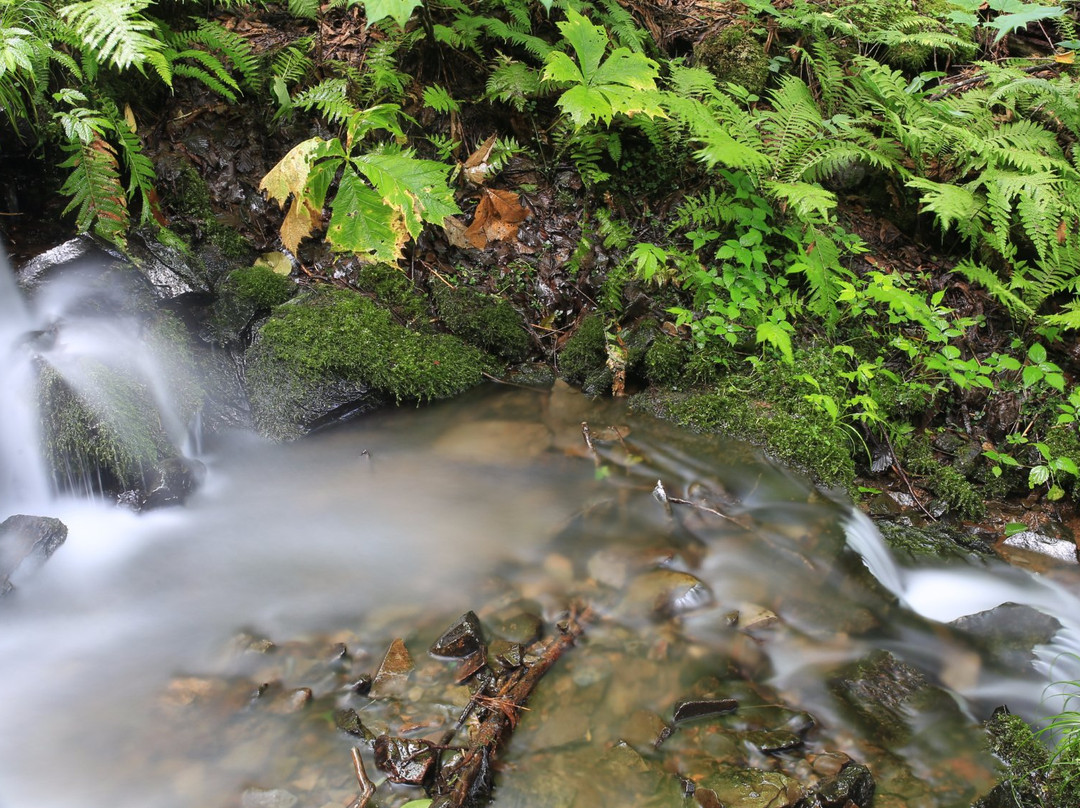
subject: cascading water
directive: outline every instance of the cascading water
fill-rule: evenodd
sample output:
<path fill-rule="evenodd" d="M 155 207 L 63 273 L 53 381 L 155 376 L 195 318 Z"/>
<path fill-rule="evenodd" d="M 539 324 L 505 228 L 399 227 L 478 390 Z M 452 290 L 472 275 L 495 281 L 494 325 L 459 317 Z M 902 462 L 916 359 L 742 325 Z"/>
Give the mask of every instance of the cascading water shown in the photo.
<path fill-rule="evenodd" d="M 33 322 L 4 253 L 0 249 L 0 414 L 0 511 L 9 511 L 18 504 L 22 508 L 44 502 L 48 491 L 47 479 L 40 455 L 36 408 L 32 405 L 35 374 L 30 343 L 33 338 Z"/>
<path fill-rule="evenodd" d="M 782 734 L 816 719 L 805 743 L 812 754 L 841 751 L 869 765 L 888 804 L 916 808 L 960 808 L 993 781 L 976 723 L 1001 701 L 1036 718 L 1044 685 L 1060 675 L 1060 651 L 1076 648 L 1076 578 L 1050 582 L 1001 565 L 991 569 L 901 567 L 870 522 L 740 446 L 679 430 L 568 390 L 486 390 L 447 405 L 378 413 L 289 445 L 270 445 L 243 433 L 219 437 L 208 457 L 209 477 L 184 507 L 139 513 L 63 493 L 48 498 L 32 400 L 34 373 L 45 365 L 90 401 L 106 395 L 87 368 L 132 371 L 162 411 L 163 431 L 181 441 L 184 418 L 169 416 L 172 385 L 156 376 L 143 344 L 145 318 L 121 300 L 102 309 L 78 280 L 36 290 L 31 307 L 23 305 L 6 267 L 0 267 L 0 481 L 0 517 L 27 511 L 61 518 L 70 529 L 66 545 L 0 604 L 0 722 L 0 807 L 14 808 L 210 808 L 273 805 L 347 805 L 356 793 L 348 751 L 358 740 L 334 729 L 334 710 L 353 705 L 378 732 L 409 724 L 424 733 L 428 706 L 457 715 L 457 707 L 405 701 L 391 722 L 349 684 L 374 672 L 390 639 L 403 637 L 417 660 L 416 686 L 442 675 L 423 651 L 451 618 L 493 604 L 533 610 L 553 622 L 568 597 L 588 593 L 599 613 L 582 643 L 554 668 L 521 720 L 498 779 L 495 808 L 645 803 L 607 757 L 632 744 L 651 765 L 677 772 L 695 764 L 689 725 L 659 749 L 653 743 L 676 701 L 689 695 L 739 695 L 739 721 L 783 711 Z M 858 722 L 858 705 L 837 695 L 851 667 L 883 649 L 958 695 L 897 720 L 910 726 L 887 739 Z M 1064 627 L 1039 653 L 1042 671 L 1007 669 L 987 649 L 942 623 L 1005 601 L 1025 603 L 1057 617 Z M 699 581 L 669 606 L 690 609 L 675 621 L 655 612 L 663 585 Z M 722 732 L 702 735 L 714 754 L 743 754 L 752 732 L 725 746 Z M 314 702 L 306 709 L 288 710 L 272 694 L 307 689 Z M 658 478 L 673 499 L 665 507 L 651 496 Z M 268 653 L 249 651 L 261 634 L 278 645 Z M 753 766 L 774 766 L 779 758 L 753 750 Z M 589 447 L 582 442 L 582 420 L 595 426 Z M 680 788 L 668 804 L 673 808 L 687 805 Z"/>

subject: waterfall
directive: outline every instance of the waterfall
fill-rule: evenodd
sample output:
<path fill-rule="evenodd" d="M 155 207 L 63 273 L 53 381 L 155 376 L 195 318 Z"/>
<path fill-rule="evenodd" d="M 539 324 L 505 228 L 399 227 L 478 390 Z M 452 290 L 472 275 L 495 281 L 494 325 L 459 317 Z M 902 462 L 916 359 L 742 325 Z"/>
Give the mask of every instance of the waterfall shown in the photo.
<path fill-rule="evenodd" d="M 134 268 L 84 250 L 59 250 L 35 273 L 33 294 L 27 302 L 5 257 L 0 256 L 0 465 L 0 508 L 8 513 L 41 507 L 54 489 L 92 497 L 147 485 L 159 461 L 183 457 L 182 447 L 191 445 L 188 426 L 202 398 L 183 327 L 176 318 L 159 310 L 156 297 Z M 43 437 L 53 437 L 49 459 L 43 458 Z"/>
<path fill-rule="evenodd" d="M 33 320 L 16 283 L 15 277 L 5 254 L 0 249 L 0 518 L 6 517 L 11 509 L 32 507 L 46 499 L 49 488 L 43 461 L 40 456 L 38 418 L 33 401 L 36 374 L 31 346 L 33 339 Z"/>
<path fill-rule="evenodd" d="M 880 583 L 896 596 L 904 606 L 930 620 L 946 623 L 1007 604 L 1024 605 L 1056 619 L 1061 626 L 1049 643 L 1034 647 L 1033 667 L 1046 684 L 1041 696 L 1046 711 L 1055 712 L 1062 707 L 1061 698 L 1076 693 L 1070 682 L 1080 681 L 1080 597 L 1053 579 L 1013 567 L 1003 562 L 984 567 L 961 564 L 942 566 L 901 568 L 873 523 L 862 511 L 852 508 L 844 523 L 848 546 L 861 555 L 865 565 Z"/>

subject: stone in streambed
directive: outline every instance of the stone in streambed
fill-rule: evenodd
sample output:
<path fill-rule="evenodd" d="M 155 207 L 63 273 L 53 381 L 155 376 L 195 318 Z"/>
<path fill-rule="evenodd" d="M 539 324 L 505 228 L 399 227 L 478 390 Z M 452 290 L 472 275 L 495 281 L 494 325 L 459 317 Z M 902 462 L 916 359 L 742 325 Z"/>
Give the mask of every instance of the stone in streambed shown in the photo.
<path fill-rule="evenodd" d="M 462 659 L 469 657 L 484 648 L 483 630 L 478 617 L 472 610 L 463 615 L 457 622 L 443 633 L 430 647 L 429 652 L 437 658 Z"/>
<path fill-rule="evenodd" d="M 407 689 L 409 676 L 414 668 L 414 663 L 403 641 L 399 638 L 393 641 L 385 654 L 371 686 L 370 693 L 371 698 L 388 698 L 401 697 Z"/>
<path fill-rule="evenodd" d="M 722 699 L 689 699 L 678 702 L 674 708 L 673 721 L 677 724 L 699 718 L 714 717 L 734 712 L 738 707 L 738 703 L 735 699 L 726 698 Z"/>
<path fill-rule="evenodd" d="M 624 607 L 633 612 L 652 613 L 661 617 L 674 617 L 712 604 L 714 599 L 711 591 L 705 583 L 689 573 L 665 569 L 649 571 L 631 580 L 624 602 Z"/>
<path fill-rule="evenodd" d="M 9 579 L 18 572 L 24 574 L 45 562 L 66 540 L 69 529 L 56 518 L 25 515 L 14 515 L 0 523 L 0 597 L 15 588 Z"/>

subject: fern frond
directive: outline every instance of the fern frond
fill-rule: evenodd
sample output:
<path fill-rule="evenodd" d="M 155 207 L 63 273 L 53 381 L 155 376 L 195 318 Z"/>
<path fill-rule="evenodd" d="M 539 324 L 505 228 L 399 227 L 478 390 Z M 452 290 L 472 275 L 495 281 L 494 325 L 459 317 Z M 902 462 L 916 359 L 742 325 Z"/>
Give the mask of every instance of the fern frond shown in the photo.
<path fill-rule="evenodd" d="M 769 181 L 764 184 L 765 189 L 783 203 L 783 209 L 792 211 L 800 221 L 826 221 L 837 203 L 836 195 L 816 184 L 804 182 L 783 182 Z"/>
<path fill-rule="evenodd" d="M 80 39 L 83 48 L 93 52 L 100 63 L 110 63 L 122 70 L 132 66 L 140 67 L 146 60 L 149 53 L 160 50 L 164 47 L 157 25 L 142 14 L 153 0 L 86 0 L 59 8 L 58 12 L 71 26 Z"/>
<path fill-rule="evenodd" d="M 312 20 L 317 18 L 320 10 L 321 4 L 320 0 L 288 0 L 288 4 L 289 12 L 295 17 Z"/>
<path fill-rule="evenodd" d="M 233 87 L 228 86 L 219 79 L 219 77 L 198 65 L 179 62 L 173 62 L 173 69 L 174 75 L 194 79 L 215 93 L 229 101 L 235 102 L 237 97 Z M 193 51 L 190 53 L 204 53 L 200 51 Z"/>
<path fill-rule="evenodd" d="M 907 181 L 907 186 L 922 191 L 921 203 L 923 211 L 934 213 L 942 232 L 947 232 L 954 224 L 962 235 L 973 239 L 980 231 L 981 223 L 986 216 L 986 201 L 969 188 L 949 183 L 939 183 L 923 178 L 914 178 Z"/>
<path fill-rule="evenodd" d="M 649 38 L 648 33 L 638 25 L 632 14 L 615 0 L 598 0 L 603 11 L 600 15 L 600 20 L 610 32 L 617 45 L 627 48 L 634 52 L 644 53 L 645 45 Z"/>
<path fill-rule="evenodd" d="M 960 273 L 970 281 L 981 286 L 1009 312 L 1010 317 L 1023 323 L 1034 317 L 1035 311 L 990 269 L 983 264 L 967 260 L 963 260 L 955 266 L 955 270 Z"/>
<path fill-rule="evenodd" d="M 1075 331 L 1080 329 L 1080 301 L 1073 300 L 1064 304 L 1063 311 L 1043 317 L 1042 320 L 1049 325 L 1065 330 Z"/>
<path fill-rule="evenodd" d="M 126 199 L 130 200 L 137 196 L 139 200 L 140 222 L 148 222 L 153 217 L 153 186 L 156 179 L 156 175 L 153 164 L 144 152 L 142 143 L 136 132 L 132 131 L 125 121 L 118 121 L 114 127 L 119 145 L 119 151 L 127 171 Z"/>
<path fill-rule="evenodd" d="M 274 56 L 271 67 L 271 76 L 281 80 L 286 86 L 293 85 L 307 78 L 314 66 L 314 62 L 308 54 L 312 41 L 312 37 L 306 37 L 294 42 L 280 51 Z"/>
<path fill-rule="evenodd" d="M 515 61 L 505 61 L 492 71 L 486 83 L 485 94 L 487 98 L 509 104 L 519 111 L 523 110 L 528 102 L 537 97 L 540 91 L 541 80 L 539 71 L 523 63 Z"/>
<path fill-rule="evenodd" d="M 99 138 L 88 144 L 73 144 L 67 147 L 72 156 L 59 165 L 63 168 L 69 168 L 70 172 L 60 191 L 72 199 L 62 213 L 76 212 L 76 225 L 80 232 L 93 231 L 110 241 L 122 241 L 129 219 L 124 192 L 120 179 L 115 151 L 108 143 Z"/>
<path fill-rule="evenodd" d="M 186 40 L 190 43 L 199 43 L 212 53 L 219 54 L 240 74 L 244 85 L 251 89 L 260 87 L 263 77 L 263 69 L 262 62 L 247 39 L 239 34 L 226 28 L 218 22 L 210 20 L 201 20 L 196 31 L 186 35 Z M 218 71 L 209 64 L 203 64 L 221 78 Z"/>
<path fill-rule="evenodd" d="M 301 92 L 294 96 L 293 101 L 295 106 L 306 111 L 314 109 L 326 119 L 330 124 L 342 124 L 357 112 L 357 107 L 348 99 L 348 83 L 343 79 L 334 78 L 323 80 L 318 84 Z"/>
<path fill-rule="evenodd" d="M 772 110 L 764 114 L 761 125 L 764 135 L 763 139 L 773 160 L 772 176 L 777 179 L 794 178 L 793 169 L 812 146 L 823 145 L 824 120 L 809 87 L 799 78 L 787 75 L 770 94 Z"/>

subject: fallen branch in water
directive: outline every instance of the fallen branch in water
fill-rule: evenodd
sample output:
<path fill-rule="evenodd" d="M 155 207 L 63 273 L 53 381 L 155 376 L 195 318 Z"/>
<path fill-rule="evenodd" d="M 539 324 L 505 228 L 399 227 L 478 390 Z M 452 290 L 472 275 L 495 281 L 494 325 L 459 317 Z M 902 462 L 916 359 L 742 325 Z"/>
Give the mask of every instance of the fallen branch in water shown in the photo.
<path fill-rule="evenodd" d="M 558 624 L 559 634 L 544 641 L 539 658 L 534 662 L 510 672 L 503 681 L 499 682 L 494 694 L 487 694 L 477 703 L 488 710 L 462 759 L 446 777 L 448 789 L 435 800 L 431 808 L 469 808 L 488 802 L 491 789 L 491 766 L 498 748 L 516 725 L 525 703 L 540 680 L 566 650 L 573 646 L 584 630 L 584 623 L 590 618 L 590 610 L 586 608 L 579 611 L 574 610 L 567 619 Z"/>

